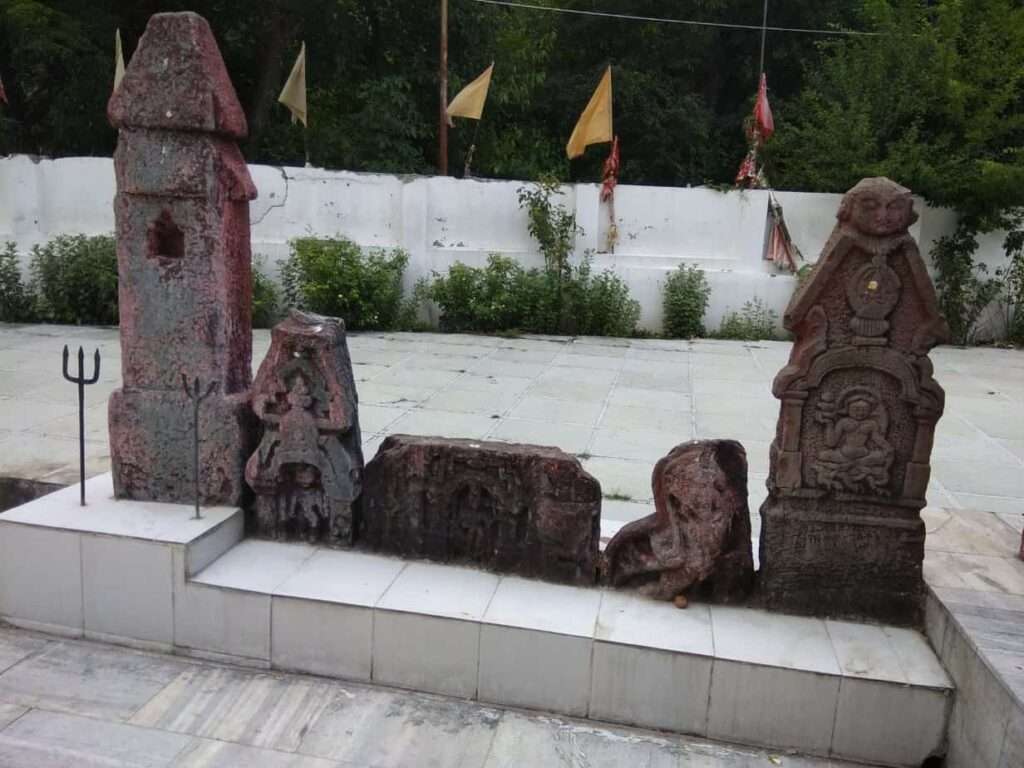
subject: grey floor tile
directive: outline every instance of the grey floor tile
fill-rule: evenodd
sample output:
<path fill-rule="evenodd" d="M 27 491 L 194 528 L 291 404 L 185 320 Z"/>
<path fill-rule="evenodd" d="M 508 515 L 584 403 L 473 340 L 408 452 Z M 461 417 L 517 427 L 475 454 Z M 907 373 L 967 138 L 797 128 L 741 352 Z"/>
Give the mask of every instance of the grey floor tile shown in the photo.
<path fill-rule="evenodd" d="M 16 705 L 0 703 L 0 731 L 16 720 L 28 711 L 27 707 Z"/>
<path fill-rule="evenodd" d="M 333 683 L 313 678 L 269 674 L 206 666 L 195 666 L 186 670 L 147 703 L 130 721 L 134 724 L 180 733 L 284 751 L 295 751 L 305 733 L 316 721 L 336 690 Z"/>
<path fill-rule="evenodd" d="M 339 762 L 292 753 L 277 751 L 207 739 L 195 739 L 178 757 L 172 764 L 172 768 L 356 768 L 351 764 L 344 765 Z"/>
<path fill-rule="evenodd" d="M 31 655 L 42 652 L 52 641 L 40 636 L 30 634 L 16 630 L 4 628 L 0 628 L 0 674 Z"/>
<path fill-rule="evenodd" d="M 401 693 L 363 687 L 347 687 L 336 694 L 316 722 L 312 724 L 297 750 L 302 753 L 377 768 L 404 768 L 411 765 L 420 768 L 478 768 L 483 765 L 501 717 L 500 710 L 461 700 Z"/>
<path fill-rule="evenodd" d="M 164 768 L 188 745 L 188 737 L 156 730 L 89 718 L 34 709 L 0 732 L 0 764 L 6 768 Z"/>
<path fill-rule="evenodd" d="M 51 644 L 44 652 L 20 663 L 0 676 L 0 700 L 8 703 L 104 718 L 126 720 L 178 676 L 186 664 L 171 658 L 139 653 L 124 649 L 87 644 L 62 642 Z"/>

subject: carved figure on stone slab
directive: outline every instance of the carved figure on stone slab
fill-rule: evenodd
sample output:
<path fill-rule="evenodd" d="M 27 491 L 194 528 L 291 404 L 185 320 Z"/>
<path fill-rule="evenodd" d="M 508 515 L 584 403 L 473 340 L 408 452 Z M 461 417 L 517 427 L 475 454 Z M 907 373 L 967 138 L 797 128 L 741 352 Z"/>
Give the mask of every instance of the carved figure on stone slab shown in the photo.
<path fill-rule="evenodd" d="M 944 393 L 933 377 L 928 351 L 949 333 L 938 311 L 934 289 L 909 228 L 917 220 L 910 191 L 886 178 L 862 180 L 843 197 L 832 234 L 808 280 L 796 291 L 784 316 L 784 325 L 796 336 L 789 362 L 776 376 L 772 392 L 782 401 L 777 431 L 770 453 L 769 496 L 762 507 L 760 596 L 767 608 L 914 625 L 920 618 L 925 530 L 918 512 L 925 504 L 935 426 L 944 409 Z"/>
<path fill-rule="evenodd" d="M 461 439 L 390 435 L 366 467 L 363 493 L 359 501 L 359 543 L 371 550 L 450 563 L 472 564 L 492 570 L 570 584 L 592 584 L 596 581 L 600 532 L 601 485 L 583 469 L 578 460 L 556 448 Z"/>
<path fill-rule="evenodd" d="M 747 498 L 747 467 L 745 450 L 738 442 L 729 440 L 710 440 L 682 443 L 657 462 L 651 477 L 656 510 L 654 514 L 626 525 L 608 543 L 604 555 L 606 579 L 614 586 L 638 588 L 642 592 L 658 599 L 672 600 L 692 590 L 698 595 L 724 602 L 739 601 L 748 596 L 753 580 L 751 531 Z"/>
<path fill-rule="evenodd" d="M 265 428 L 259 446 L 246 465 L 246 479 L 256 493 L 254 528 L 257 536 L 282 540 L 297 539 L 345 546 L 352 542 L 352 505 L 360 489 L 363 464 L 357 413 L 357 398 L 342 321 L 294 311 L 289 317 L 272 330 L 271 348 L 258 373 L 253 388 L 253 409 Z"/>

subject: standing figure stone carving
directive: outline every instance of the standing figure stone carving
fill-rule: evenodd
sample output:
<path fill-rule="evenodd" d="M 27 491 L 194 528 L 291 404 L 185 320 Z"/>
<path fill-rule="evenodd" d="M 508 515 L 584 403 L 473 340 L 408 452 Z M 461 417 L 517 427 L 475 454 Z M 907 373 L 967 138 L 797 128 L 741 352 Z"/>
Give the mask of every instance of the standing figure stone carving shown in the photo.
<path fill-rule="evenodd" d="M 246 479 L 256 494 L 254 527 L 257 536 L 284 540 L 295 539 L 339 545 L 352 544 L 352 504 L 360 492 L 363 463 L 357 408 L 357 397 L 342 320 L 293 311 L 289 317 L 272 329 L 271 349 L 259 369 L 253 388 L 253 409 L 263 425 L 263 437 L 246 466 Z"/>
<path fill-rule="evenodd" d="M 747 467 L 745 450 L 738 442 L 730 440 L 708 440 L 683 443 L 657 462 L 651 476 L 656 512 L 621 528 L 608 544 L 604 553 L 605 576 L 613 586 L 636 588 L 652 597 L 671 600 L 692 590 L 700 596 L 723 602 L 740 601 L 749 594 L 754 577 L 750 520 L 747 499 Z"/>
<path fill-rule="evenodd" d="M 843 197 L 834 231 L 808 280 L 798 289 L 784 315 L 784 325 L 796 336 L 790 359 L 773 382 L 773 392 L 782 402 L 776 436 L 771 448 L 769 496 L 762 508 L 760 593 L 767 607 L 798 612 L 912 624 L 919 621 L 925 529 L 918 512 L 925 504 L 935 426 L 944 409 L 944 392 L 934 380 L 927 352 L 949 334 L 938 312 L 934 290 L 909 227 L 917 220 L 910 191 L 883 177 L 862 180 Z"/>
<path fill-rule="evenodd" d="M 246 492 L 243 471 L 255 434 L 249 403 L 251 376 L 251 267 L 249 203 L 257 194 L 236 141 L 247 135 L 246 120 L 207 22 L 192 12 L 153 15 L 122 80 L 108 103 L 108 117 L 120 133 L 114 160 L 117 188 L 115 201 L 123 387 L 112 394 L 109 405 L 110 448 L 116 497 L 173 502 L 193 501 L 189 402 L 181 386 L 182 376 L 218 387 L 201 409 L 199 498 L 203 503 L 240 505 Z"/>

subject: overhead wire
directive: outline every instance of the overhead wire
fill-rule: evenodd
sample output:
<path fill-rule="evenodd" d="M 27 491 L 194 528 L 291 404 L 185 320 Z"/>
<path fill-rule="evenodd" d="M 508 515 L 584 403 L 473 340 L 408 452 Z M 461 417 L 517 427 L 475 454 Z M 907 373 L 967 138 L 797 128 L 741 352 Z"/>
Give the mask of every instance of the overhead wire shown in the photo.
<path fill-rule="evenodd" d="M 573 15 L 599 17 L 636 21 L 743 30 L 761 32 L 765 31 L 823 35 L 870 36 L 876 36 L 880 33 L 845 29 L 820 29 L 788 27 L 733 23 L 654 17 L 638 15 L 546 6 L 507 0 L 474 0 L 474 2 L 490 5 L 569 14 Z"/>

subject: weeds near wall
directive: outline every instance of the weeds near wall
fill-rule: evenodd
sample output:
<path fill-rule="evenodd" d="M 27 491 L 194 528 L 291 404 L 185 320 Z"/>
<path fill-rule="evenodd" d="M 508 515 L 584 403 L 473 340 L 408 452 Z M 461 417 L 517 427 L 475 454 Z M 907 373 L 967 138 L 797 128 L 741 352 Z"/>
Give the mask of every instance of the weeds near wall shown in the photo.
<path fill-rule="evenodd" d="M 567 332 L 585 335 L 627 336 L 632 335 L 639 317 L 639 304 L 630 297 L 628 287 L 620 278 L 608 271 L 595 276 L 591 272 L 589 257 L 576 267 L 570 267 L 566 278 L 558 278 L 545 270 L 526 270 L 513 259 L 499 254 L 490 254 L 486 267 L 478 268 L 456 262 L 445 276 L 435 273 L 432 280 L 422 282 L 417 289 L 417 299 L 434 301 L 440 311 L 440 329 L 445 332 L 481 332 L 490 333 L 512 331 L 555 334 Z"/>
<path fill-rule="evenodd" d="M 777 313 L 768 307 L 762 299 L 756 296 L 753 300 L 746 302 L 738 312 L 731 312 L 724 317 L 719 330 L 714 336 L 715 338 L 746 341 L 771 340 L 779 339 L 779 335 L 776 329 L 778 318 Z"/>
<path fill-rule="evenodd" d="M 113 325 L 118 324 L 118 269 L 114 237 L 106 235 L 89 237 L 83 235 L 57 236 L 42 246 L 33 247 L 29 269 L 31 276 L 30 291 L 33 295 L 34 312 L 38 320 L 68 324 Z"/>
<path fill-rule="evenodd" d="M 252 265 L 252 309 L 251 318 L 253 328 L 270 328 L 281 318 L 281 299 L 279 289 L 272 279 L 264 272 L 262 259 L 254 258 Z"/>
<path fill-rule="evenodd" d="M 0 253 L 0 322 L 29 322 L 34 319 L 32 294 L 22 279 L 19 267 L 19 259 L 15 244 L 8 241 Z"/>
<path fill-rule="evenodd" d="M 703 271 L 693 266 L 680 265 L 676 270 L 669 274 L 664 287 L 664 334 L 670 338 L 693 338 L 704 334 L 703 318 L 709 302 L 711 290 Z"/>
<path fill-rule="evenodd" d="M 402 277 L 409 258 L 407 253 L 400 249 L 363 253 L 359 246 L 344 237 L 322 239 L 309 237 L 290 240 L 290 256 L 282 263 L 281 272 L 285 300 L 288 306 L 303 309 L 320 314 L 342 318 L 349 330 L 389 330 L 397 328 L 402 318 L 403 308 Z"/>
<path fill-rule="evenodd" d="M 1000 280 L 987 276 L 987 267 L 973 258 L 978 246 L 976 236 L 977 230 L 962 221 L 953 234 L 940 237 L 931 251 L 931 255 L 935 269 L 935 279 L 939 308 L 950 328 L 953 343 L 963 345 L 973 343 L 978 333 L 977 323 L 982 313 L 989 304 L 999 296 L 1001 289 Z"/>

